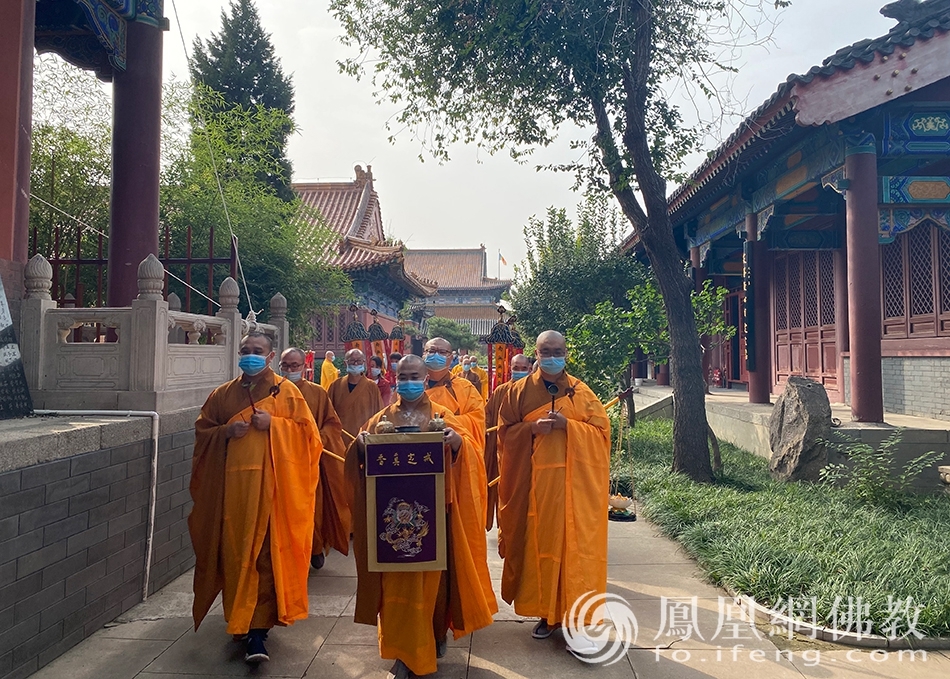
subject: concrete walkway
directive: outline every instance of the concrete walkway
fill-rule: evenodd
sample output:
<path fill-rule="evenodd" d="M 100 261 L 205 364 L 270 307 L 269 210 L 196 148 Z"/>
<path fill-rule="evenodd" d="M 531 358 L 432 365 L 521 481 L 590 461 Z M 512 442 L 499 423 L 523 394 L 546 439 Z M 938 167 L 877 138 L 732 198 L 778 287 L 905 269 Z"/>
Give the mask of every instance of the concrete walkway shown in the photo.
<path fill-rule="evenodd" d="M 897 678 L 941 679 L 950 676 L 950 653 L 936 651 L 912 657 L 879 651 L 874 653 L 808 640 L 786 640 L 742 622 L 724 592 L 704 582 L 693 562 L 671 541 L 662 537 L 651 524 L 641 520 L 634 523 L 610 523 L 609 590 L 627 601 L 638 623 L 637 642 L 611 665 L 587 665 L 568 655 L 560 632 L 541 642 L 530 638 L 534 621 L 521 618 L 502 602 L 494 625 L 451 644 L 435 679 L 547 679 L 580 676 L 640 679 L 760 678 L 778 679 Z M 33 675 L 34 679 L 218 679 L 250 676 L 325 679 L 359 678 L 384 679 L 392 662 L 379 659 L 374 628 L 352 623 L 356 579 L 353 559 L 332 553 L 324 568 L 310 577 L 310 618 L 287 628 L 274 629 L 267 644 L 272 660 L 253 669 L 243 662 L 243 645 L 229 640 L 218 603 L 196 634 L 191 630 L 191 576 L 190 572 Z M 500 591 L 501 564 L 490 536 L 490 566 L 496 591 Z M 690 631 L 689 639 L 669 632 L 675 626 Z"/>

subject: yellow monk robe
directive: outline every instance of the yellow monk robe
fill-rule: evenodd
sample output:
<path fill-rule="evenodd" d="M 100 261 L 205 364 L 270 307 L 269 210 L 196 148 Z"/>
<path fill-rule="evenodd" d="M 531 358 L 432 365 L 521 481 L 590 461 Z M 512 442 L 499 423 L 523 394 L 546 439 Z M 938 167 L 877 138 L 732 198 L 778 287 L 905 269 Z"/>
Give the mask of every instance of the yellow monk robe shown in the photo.
<path fill-rule="evenodd" d="M 482 368 L 476 365 L 471 368 L 470 371 L 479 377 L 480 383 L 479 391 L 483 399 L 487 401 L 488 397 L 488 390 L 489 386 L 488 381 L 488 373 Z M 452 368 L 451 373 L 454 376 L 463 377 L 464 370 L 461 363 Z"/>
<path fill-rule="evenodd" d="M 339 371 L 332 362 L 325 359 L 322 363 L 320 384 L 323 389 L 328 390 L 332 383 L 339 378 Z"/>
<path fill-rule="evenodd" d="M 196 423 L 196 437 L 190 487 L 194 504 L 188 523 L 196 558 L 193 613 L 196 630 L 221 591 L 228 633 L 245 634 L 252 628 L 269 628 L 276 624 L 288 625 L 308 615 L 307 583 L 313 530 L 314 500 L 319 478 L 319 464 L 322 444 L 309 407 L 293 383 L 271 373 L 260 380 L 250 393 L 257 410 L 272 414 L 270 429 L 262 432 L 252 426 L 244 437 L 227 439 L 226 428 L 233 421 L 250 422 L 252 414 L 248 391 L 238 378 L 219 387 L 208 397 Z"/>
<path fill-rule="evenodd" d="M 351 436 L 344 436 L 344 442 L 348 445 L 366 421 L 384 407 L 379 389 L 374 381 L 362 376 L 351 392 L 348 383 L 348 377 L 345 375 L 332 383 L 328 391 L 329 396 L 335 410 L 340 419 L 344 431 L 348 432 Z"/>
<path fill-rule="evenodd" d="M 505 558 L 502 582 L 502 596 L 519 615 L 544 618 L 551 624 L 560 623 L 577 598 L 589 592 L 605 593 L 607 577 L 607 503 L 609 488 L 610 438 L 609 422 L 603 405 L 586 385 L 563 372 L 556 382 L 559 390 L 555 406 L 567 419 L 567 430 L 555 430 L 545 435 L 532 435 L 531 422 L 546 418 L 551 406 L 551 397 L 539 371 L 512 385 L 499 411 L 501 455 L 499 493 L 500 554 Z"/>
<path fill-rule="evenodd" d="M 351 516 L 344 484 L 343 462 L 325 454 L 320 461 L 320 483 L 317 489 L 312 554 L 328 554 L 332 547 L 344 555 L 349 553 L 349 539 L 351 528 Z M 342 425 L 326 391 L 315 383 L 302 379 L 295 383 L 309 406 L 316 422 L 324 449 L 343 457 L 347 448 L 342 439 Z"/>
<path fill-rule="evenodd" d="M 487 401 L 485 408 L 486 416 L 486 435 L 485 454 L 484 458 L 487 478 L 490 482 L 499 476 L 499 462 L 501 451 L 498 445 L 498 431 L 487 432 L 498 424 L 498 413 L 505 395 L 514 382 L 510 381 L 498 386 Z M 491 530 L 494 524 L 498 501 L 498 485 L 488 488 L 486 519 L 486 530 Z"/>
<path fill-rule="evenodd" d="M 346 460 L 347 484 L 353 497 L 354 527 L 354 548 L 358 577 L 355 623 L 378 625 L 380 654 L 382 658 L 402 660 L 415 675 L 423 675 L 437 671 L 435 637 L 440 638 L 451 628 L 455 640 L 491 624 L 497 605 L 487 566 L 487 548 L 482 522 L 485 510 L 485 478 L 479 438 L 467 429 L 468 417 L 446 412 L 446 405 L 431 403 L 424 394 L 417 407 L 430 419 L 433 413 L 443 414 L 447 425 L 459 432 L 463 442 L 453 463 L 450 450 L 446 447 L 447 495 L 448 571 L 372 573 L 367 570 L 367 538 L 365 521 L 366 509 L 365 482 L 357 444 L 351 444 Z M 397 396 L 395 403 L 373 417 L 365 427 L 370 432 L 384 415 L 391 422 L 400 422 L 401 397 Z M 470 396 L 479 399 L 473 388 Z"/>

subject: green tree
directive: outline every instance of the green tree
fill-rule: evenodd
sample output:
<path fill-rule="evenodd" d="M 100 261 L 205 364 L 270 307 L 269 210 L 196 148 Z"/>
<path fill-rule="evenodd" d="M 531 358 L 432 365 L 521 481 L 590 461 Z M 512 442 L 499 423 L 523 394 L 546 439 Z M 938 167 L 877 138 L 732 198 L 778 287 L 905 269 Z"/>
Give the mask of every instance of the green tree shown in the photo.
<path fill-rule="evenodd" d="M 287 140 L 293 131 L 294 91 L 290 77 L 284 74 L 269 34 L 263 29 L 259 14 L 253 0 L 232 0 L 228 12 L 221 10 L 222 31 L 211 36 L 206 43 L 199 38 L 195 39 L 191 64 L 191 74 L 194 81 L 221 95 L 219 99 L 203 100 L 199 117 L 209 118 L 238 106 L 246 110 L 259 108 L 284 112 L 281 126 L 274 130 L 271 144 L 267 147 L 267 156 L 277 158 L 277 165 L 261 172 L 258 178 L 274 187 L 282 199 L 292 202 L 293 194 L 290 184 L 292 167 L 286 153 Z"/>
<path fill-rule="evenodd" d="M 563 165 L 614 196 L 648 256 L 664 300 L 669 323 L 672 350 L 671 377 L 677 405 L 674 417 L 674 469 L 702 482 L 713 480 L 707 442 L 700 345 L 690 300 L 691 284 L 685 274 L 667 209 L 667 182 L 700 139 L 700 130 L 684 126 L 679 109 L 666 95 L 669 81 L 687 82 L 694 90 L 716 97 L 710 74 L 720 68 L 723 38 L 735 26 L 757 26 L 754 17 L 736 17 L 734 13 L 762 8 L 766 0 L 623 0 L 615 3 L 598 0 L 417 0 L 332 0 L 331 5 L 347 36 L 365 52 L 342 66 L 357 76 L 369 67 L 382 96 L 400 107 L 397 124 L 418 131 L 438 157 L 448 158 L 448 148 L 457 141 L 477 143 L 490 151 L 506 149 L 517 157 L 550 143 L 563 123 L 594 131 L 593 136 L 576 143 L 587 151 L 580 161 Z M 774 0 L 775 7 L 789 4 L 786 0 Z"/>
<path fill-rule="evenodd" d="M 515 267 L 515 281 L 509 297 L 518 319 L 518 326 L 525 338 L 532 339 L 545 329 L 555 329 L 565 333 L 574 326 L 600 302 L 609 301 L 618 306 L 627 306 L 625 293 L 645 280 L 648 274 L 644 266 L 623 251 L 620 245 L 624 224 L 622 217 L 611 207 L 603 194 L 591 194 L 579 205 L 576 225 L 572 223 L 563 209 L 549 208 L 546 220 L 532 218 L 524 229 L 527 252 L 526 263 Z"/>
<path fill-rule="evenodd" d="M 450 319 L 435 316 L 427 319 L 427 334 L 429 338 L 441 337 L 449 341 L 454 349 L 460 351 L 474 351 L 478 346 L 477 338 L 468 327 Z"/>

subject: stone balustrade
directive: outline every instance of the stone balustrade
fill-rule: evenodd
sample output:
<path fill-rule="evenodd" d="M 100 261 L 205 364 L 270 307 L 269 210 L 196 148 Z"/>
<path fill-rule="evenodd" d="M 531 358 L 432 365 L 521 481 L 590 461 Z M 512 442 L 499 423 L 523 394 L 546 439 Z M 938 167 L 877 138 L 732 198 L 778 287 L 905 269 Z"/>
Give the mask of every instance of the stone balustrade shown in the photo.
<path fill-rule="evenodd" d="M 172 411 L 201 405 L 212 389 L 238 375 L 236 341 L 250 329 L 270 335 L 278 357 L 289 336 L 286 299 L 278 293 L 270 302 L 270 324 L 242 318 L 238 309 L 240 290 L 233 278 L 224 279 L 219 290 L 220 310 L 213 316 L 182 312 L 180 299 L 174 293 L 163 299 L 164 267 L 152 254 L 138 266 L 138 298 L 127 308 L 58 308 L 51 296 L 52 268 L 41 255 L 36 255 L 25 268 L 26 297 L 21 308 L 21 354 L 36 409 L 103 409 Z"/>

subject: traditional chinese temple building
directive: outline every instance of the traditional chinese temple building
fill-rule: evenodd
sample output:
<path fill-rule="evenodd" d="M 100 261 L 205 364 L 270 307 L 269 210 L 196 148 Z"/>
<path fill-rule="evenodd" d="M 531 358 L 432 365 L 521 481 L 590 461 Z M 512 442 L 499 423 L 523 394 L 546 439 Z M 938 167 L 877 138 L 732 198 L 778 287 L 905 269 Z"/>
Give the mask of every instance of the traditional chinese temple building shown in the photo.
<path fill-rule="evenodd" d="M 832 401 L 849 403 L 855 421 L 882 422 L 885 411 L 950 420 L 950 204 L 950 0 L 900 1 L 880 11 L 898 22 L 888 34 L 844 48 L 804 74 L 791 76 L 672 194 L 669 204 L 675 230 L 689 247 L 697 286 L 707 277 L 731 290 L 725 313 L 738 330 L 736 338 L 707 352 L 707 374 L 720 376 L 720 386 L 747 387 L 751 403 L 768 403 L 790 375 L 802 375 L 823 383 Z"/>
<path fill-rule="evenodd" d="M 462 249 L 444 250 L 430 249 L 405 251 L 406 267 L 414 275 L 436 282 L 438 287 L 436 292 L 426 297 L 424 301 L 432 315 L 453 320 L 469 328 L 475 336 L 487 336 L 499 319 L 498 306 L 502 295 L 511 287 L 511 281 L 488 277 L 486 251 L 484 245 L 477 249 Z"/>
<path fill-rule="evenodd" d="M 328 259 L 329 264 L 342 268 L 352 280 L 359 307 L 354 316 L 367 328 L 376 319 L 387 333 L 399 322 L 399 312 L 407 301 L 436 294 L 436 284 L 410 271 L 406 263 L 405 249 L 401 242 L 388 240 L 384 234 L 379 197 L 375 189 L 371 167 L 355 167 L 356 178 L 351 182 L 296 183 L 292 186 L 306 205 L 319 211 L 328 227 L 340 236 Z M 312 319 L 312 338 L 310 348 L 319 354 L 331 349 L 341 356 L 344 350 L 343 330 L 354 318 L 347 301 L 335 312 Z M 371 316 L 373 311 L 377 312 L 375 319 Z"/>

